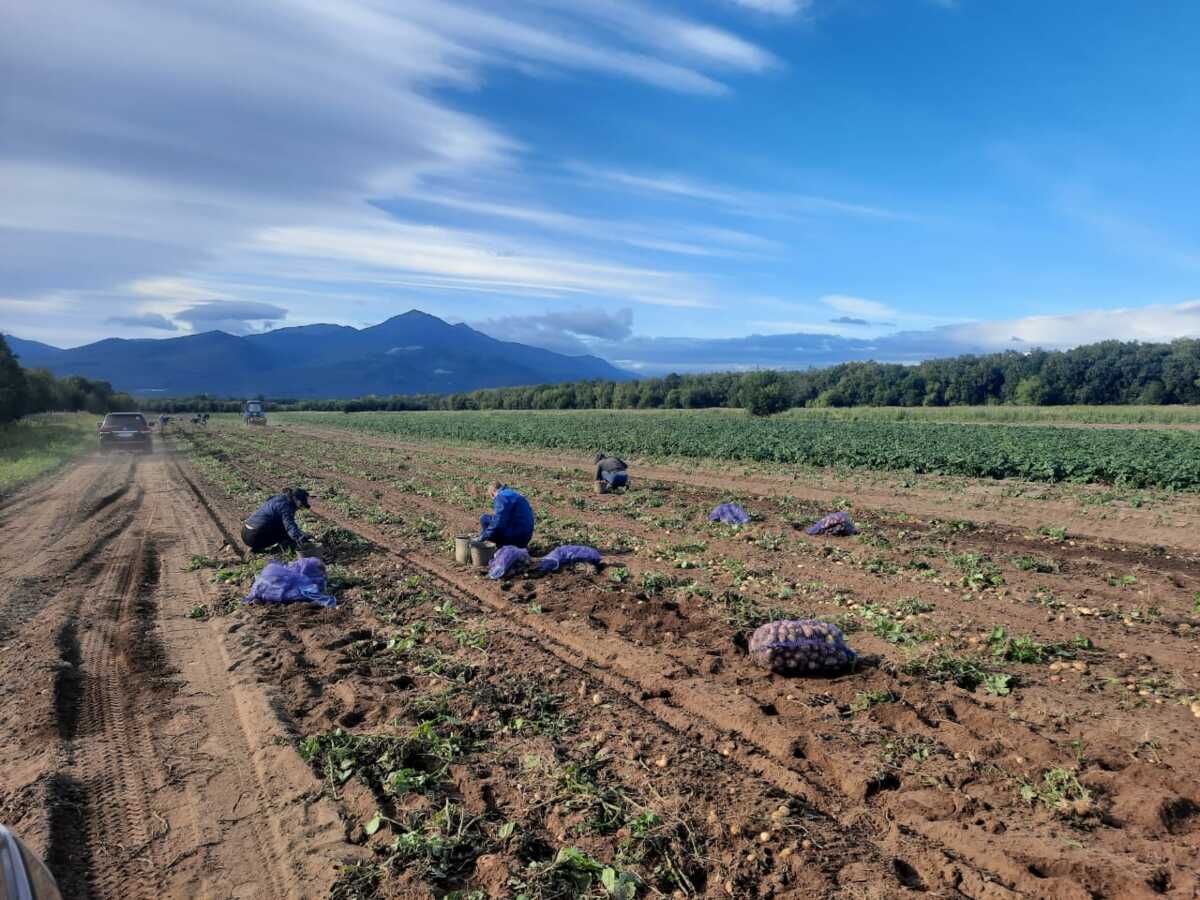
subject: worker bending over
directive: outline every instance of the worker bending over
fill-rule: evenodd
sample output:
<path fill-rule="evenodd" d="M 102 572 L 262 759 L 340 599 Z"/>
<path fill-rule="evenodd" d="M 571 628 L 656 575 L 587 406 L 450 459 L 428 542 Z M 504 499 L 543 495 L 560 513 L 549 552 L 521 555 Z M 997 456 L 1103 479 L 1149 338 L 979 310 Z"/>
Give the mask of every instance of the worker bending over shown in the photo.
<path fill-rule="evenodd" d="M 532 537 L 535 524 L 535 517 L 529 502 L 522 494 L 502 483 L 496 482 L 491 485 L 494 513 L 480 516 L 481 529 L 479 541 L 490 541 L 499 546 L 515 546 L 521 548 L 527 548 Z"/>
<path fill-rule="evenodd" d="M 626 463 L 618 457 L 610 456 L 603 452 L 598 452 L 595 457 L 595 462 L 597 466 L 595 480 L 606 482 L 609 489 L 626 487 L 628 483 L 628 468 Z"/>
<path fill-rule="evenodd" d="M 254 552 L 262 552 L 276 545 L 299 550 L 301 545 L 312 541 L 311 537 L 302 531 L 295 521 L 295 513 L 298 508 L 310 508 L 308 492 L 301 488 L 287 488 L 280 494 L 273 496 L 258 508 L 245 522 L 242 531 L 242 541 Z"/>

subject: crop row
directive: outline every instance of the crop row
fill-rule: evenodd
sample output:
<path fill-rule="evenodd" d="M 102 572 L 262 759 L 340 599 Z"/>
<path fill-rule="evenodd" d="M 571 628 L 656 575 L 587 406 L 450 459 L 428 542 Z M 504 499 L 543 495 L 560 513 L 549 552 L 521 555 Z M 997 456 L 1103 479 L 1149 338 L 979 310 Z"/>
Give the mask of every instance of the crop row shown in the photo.
<path fill-rule="evenodd" d="M 916 473 L 1052 481 L 1094 482 L 1191 490 L 1200 488 L 1200 433 L 1157 430 L 1092 430 L 1049 427 L 866 421 L 809 421 L 788 417 L 759 420 L 722 413 L 639 413 L 585 411 L 568 413 L 451 412 L 328 414 L 289 414 L 287 419 L 313 425 L 329 425 L 414 440 L 580 451 L 604 450 L 625 455 L 668 456 L 909 471 Z"/>

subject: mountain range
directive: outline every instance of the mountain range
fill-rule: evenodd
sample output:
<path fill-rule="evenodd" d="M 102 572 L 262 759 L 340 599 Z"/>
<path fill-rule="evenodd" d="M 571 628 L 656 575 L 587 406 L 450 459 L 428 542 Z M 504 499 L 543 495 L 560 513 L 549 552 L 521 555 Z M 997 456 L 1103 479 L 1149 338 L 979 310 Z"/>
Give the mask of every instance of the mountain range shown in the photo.
<path fill-rule="evenodd" d="M 453 325 L 416 309 L 363 329 L 340 325 L 318 324 L 284 328 L 241 336 L 213 331 L 166 339 L 107 339 L 73 349 L 59 349 L 46 344 L 5 336 L 24 368 L 45 368 L 59 376 L 77 375 L 110 382 L 114 388 L 137 395 L 183 396 L 203 393 L 220 397 L 266 396 L 273 398 L 344 398 L 375 394 L 451 393 L 493 387 L 540 384 L 586 379 L 631 380 L 634 376 L 595 356 L 572 356 L 493 338 L 462 324 Z"/>

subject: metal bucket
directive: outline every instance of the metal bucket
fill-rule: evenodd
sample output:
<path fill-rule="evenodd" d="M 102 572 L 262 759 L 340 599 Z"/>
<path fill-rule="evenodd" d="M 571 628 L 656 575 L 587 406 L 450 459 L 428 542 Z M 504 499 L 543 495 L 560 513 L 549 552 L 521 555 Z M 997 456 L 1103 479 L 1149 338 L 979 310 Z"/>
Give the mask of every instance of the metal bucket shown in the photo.
<path fill-rule="evenodd" d="M 458 564 L 466 564 L 470 561 L 471 557 L 470 553 L 471 545 L 474 540 L 474 535 L 461 535 L 455 537 L 455 559 Z"/>
<path fill-rule="evenodd" d="M 476 567 L 485 568 L 489 565 L 495 555 L 497 548 L 493 542 L 487 541 L 472 541 L 470 544 L 470 553 L 471 561 Z"/>

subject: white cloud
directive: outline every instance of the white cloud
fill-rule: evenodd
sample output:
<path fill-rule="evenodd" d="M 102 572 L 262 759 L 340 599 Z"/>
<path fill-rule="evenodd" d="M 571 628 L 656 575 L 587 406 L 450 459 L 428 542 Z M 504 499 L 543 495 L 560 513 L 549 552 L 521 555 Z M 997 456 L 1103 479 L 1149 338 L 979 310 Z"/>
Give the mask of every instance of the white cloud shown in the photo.
<path fill-rule="evenodd" d="M 174 317 L 189 324 L 195 331 L 220 330 L 232 334 L 244 334 L 274 325 L 287 316 L 287 310 L 271 304 L 249 301 L 214 300 L 197 304 L 177 312 Z"/>
<path fill-rule="evenodd" d="M 489 291 L 540 296 L 588 295 L 626 298 L 636 302 L 664 306 L 700 308 L 710 305 L 703 287 L 686 274 L 579 258 L 553 248 L 540 248 L 524 237 L 394 222 L 379 216 L 354 227 L 339 228 L 294 226 L 269 229 L 259 234 L 255 248 L 274 257 L 300 257 L 316 268 L 304 274 L 323 280 L 367 281 L 378 284 L 405 284 L 435 289 Z"/>
<path fill-rule="evenodd" d="M 707 228 L 684 222 L 645 224 L 573 215 L 527 203 L 503 202 L 458 196 L 442 191 L 423 191 L 407 196 L 416 201 L 483 216 L 522 222 L 544 229 L 587 238 L 589 242 L 611 242 L 685 256 L 744 256 L 779 249 L 777 243 L 755 235 L 731 229 Z"/>
<path fill-rule="evenodd" d="M 1032 316 L 1016 319 L 966 323 L 934 329 L 934 333 L 944 335 L 948 341 L 993 350 L 1034 348 L 1061 349 L 1106 340 L 1136 340 L 1146 342 L 1166 342 L 1182 337 L 1200 337 L 1200 299 L 1175 305 L 1156 305 L 1106 310 L 1096 309 L 1061 315 Z"/>
<path fill-rule="evenodd" d="M 31 299 L 44 311 L 64 302 L 82 314 L 71 328 L 99 330 L 109 316 L 171 313 L 198 300 L 253 299 L 244 288 L 299 289 L 299 272 L 315 269 L 354 285 L 397 271 L 441 289 L 506 290 L 515 283 L 551 294 L 620 292 L 624 301 L 702 306 L 699 286 L 674 274 L 609 264 L 595 249 L 583 256 L 548 247 L 512 257 L 469 242 L 435 257 L 432 265 L 385 266 L 377 257 L 356 274 L 373 241 L 395 249 L 405 242 L 365 205 L 372 197 L 427 192 L 430 184 L 455 185 L 488 172 L 492 180 L 520 181 L 527 148 L 479 115 L 460 113 L 437 89 L 476 87 L 494 69 L 507 68 L 535 78 L 599 75 L 692 94 L 724 94 L 726 73 L 755 73 L 777 63 L 771 54 L 747 40 L 688 16 L 666 15 L 633 0 L 525 0 L 498 10 L 490 0 L 339 0 L 277 0 L 269 4 L 163 4 L 146 0 L 66 0 L 52 5 L 19 4 L 0 31 L 0 58 L 5 59 L 5 139 L 0 149 L 0 228 L 6 248 L 0 296 Z M 655 251 L 697 256 L 723 252 L 685 236 L 668 236 L 630 226 L 610 240 Z M 338 266 L 322 251 L 305 260 L 279 245 L 280 234 L 303 235 L 309 222 L 334 229 L 343 239 Z M 568 216 L 542 224 L 582 234 L 596 224 Z M 291 259 L 292 272 L 281 272 L 280 254 Z M 409 231 L 416 248 L 429 243 Z"/>
<path fill-rule="evenodd" d="M 785 192 L 765 193 L 725 187 L 674 174 L 645 174 L 575 163 L 571 168 L 584 179 L 593 183 L 616 185 L 635 192 L 666 195 L 681 199 L 716 204 L 731 212 L 752 217 L 788 219 L 806 215 L 841 215 L 871 219 L 896 220 L 909 218 L 905 215 L 881 207 L 852 203 L 825 197 Z"/>
<path fill-rule="evenodd" d="M 820 298 L 820 302 L 838 312 L 860 318 L 884 319 L 898 315 L 897 311 L 885 304 L 876 301 L 844 295 L 828 295 Z"/>
<path fill-rule="evenodd" d="M 600 342 L 617 343 L 632 337 L 633 310 L 627 308 L 612 312 L 601 309 L 578 309 L 569 311 L 530 315 L 503 316 L 473 323 L 473 327 L 498 339 L 533 345 L 557 352 L 575 355 L 590 353 L 593 345 Z"/>
<path fill-rule="evenodd" d="M 735 5 L 756 11 L 781 15 L 793 15 L 811 6 L 811 0 L 729 0 Z"/>

